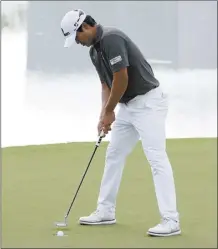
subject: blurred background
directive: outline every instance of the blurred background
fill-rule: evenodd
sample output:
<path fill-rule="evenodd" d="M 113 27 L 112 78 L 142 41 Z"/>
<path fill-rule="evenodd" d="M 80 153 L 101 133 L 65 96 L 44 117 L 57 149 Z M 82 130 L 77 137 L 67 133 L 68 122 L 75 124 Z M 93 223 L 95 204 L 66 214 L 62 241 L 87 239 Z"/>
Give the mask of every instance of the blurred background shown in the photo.
<path fill-rule="evenodd" d="M 97 133 L 96 126 L 101 106 L 100 82 L 89 57 L 89 49 L 75 45 L 69 49 L 63 48 L 64 40 L 60 28 L 60 22 L 65 13 L 72 9 L 81 8 L 88 14 L 92 15 L 97 22 L 103 25 L 117 27 L 127 33 L 139 47 L 152 66 L 156 76 L 160 82 L 162 87 L 168 94 L 170 103 L 166 129 L 168 138 L 201 137 L 217 137 L 217 1 L 212 1 L 70 1 L 1 1 L 1 30 L 2 34 L 1 45 L 1 109 L 2 147 L 20 145 L 43 144 L 78 141 L 96 141 Z M 109 134 L 106 140 L 111 139 Z"/>

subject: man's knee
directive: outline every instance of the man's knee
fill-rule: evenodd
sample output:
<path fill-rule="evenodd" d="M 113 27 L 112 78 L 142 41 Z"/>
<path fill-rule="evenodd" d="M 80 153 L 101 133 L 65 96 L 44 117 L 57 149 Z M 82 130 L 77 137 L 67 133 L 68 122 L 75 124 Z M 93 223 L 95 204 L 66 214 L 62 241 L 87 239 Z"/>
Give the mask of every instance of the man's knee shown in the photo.
<path fill-rule="evenodd" d="M 131 152 L 131 148 L 128 147 L 128 146 L 120 144 L 121 143 L 115 144 L 109 143 L 108 148 L 107 146 L 106 157 L 107 161 L 109 159 L 111 160 L 120 158 L 124 158 Z"/>
<path fill-rule="evenodd" d="M 160 149 L 148 148 L 143 150 L 149 163 L 151 167 L 154 172 L 161 171 L 165 171 L 165 169 L 170 167 L 170 165 L 167 154 L 165 150 L 166 149 Z"/>

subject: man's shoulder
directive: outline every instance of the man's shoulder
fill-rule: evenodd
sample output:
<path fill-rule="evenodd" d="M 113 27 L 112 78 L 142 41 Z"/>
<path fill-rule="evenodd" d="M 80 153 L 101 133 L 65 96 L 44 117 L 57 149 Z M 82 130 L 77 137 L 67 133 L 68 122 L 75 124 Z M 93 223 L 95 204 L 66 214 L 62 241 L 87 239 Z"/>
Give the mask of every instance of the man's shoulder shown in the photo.
<path fill-rule="evenodd" d="M 103 28 L 102 42 L 106 41 L 116 38 L 116 37 L 120 39 L 120 38 L 126 40 L 130 39 L 129 38 L 122 30 L 114 27 L 107 27 L 109 26 Z"/>

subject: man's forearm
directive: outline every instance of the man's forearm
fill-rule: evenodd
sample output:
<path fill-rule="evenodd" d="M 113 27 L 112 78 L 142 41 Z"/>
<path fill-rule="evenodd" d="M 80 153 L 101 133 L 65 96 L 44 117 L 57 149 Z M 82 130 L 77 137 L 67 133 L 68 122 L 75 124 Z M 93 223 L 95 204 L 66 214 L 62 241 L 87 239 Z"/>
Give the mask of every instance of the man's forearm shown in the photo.
<path fill-rule="evenodd" d="M 114 111 L 115 108 L 118 103 L 122 97 L 126 90 L 128 85 L 128 81 L 126 79 L 114 80 L 112 86 L 111 92 L 108 100 L 106 104 L 105 109 L 106 112 L 110 112 Z"/>
<path fill-rule="evenodd" d="M 105 109 L 105 107 L 108 101 L 110 94 L 110 89 L 108 88 L 106 88 L 102 90 L 102 106 L 100 116 L 101 117 Z"/>

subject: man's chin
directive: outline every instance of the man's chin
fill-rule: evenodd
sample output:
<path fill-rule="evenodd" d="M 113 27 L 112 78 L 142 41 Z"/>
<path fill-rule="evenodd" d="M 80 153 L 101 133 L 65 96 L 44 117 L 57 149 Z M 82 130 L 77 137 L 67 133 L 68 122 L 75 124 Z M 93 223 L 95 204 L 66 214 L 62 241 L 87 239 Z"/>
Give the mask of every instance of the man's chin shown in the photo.
<path fill-rule="evenodd" d="M 86 47 L 90 47 L 92 45 L 90 44 L 81 44 L 81 46 Z"/>

